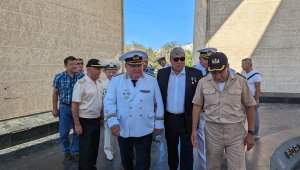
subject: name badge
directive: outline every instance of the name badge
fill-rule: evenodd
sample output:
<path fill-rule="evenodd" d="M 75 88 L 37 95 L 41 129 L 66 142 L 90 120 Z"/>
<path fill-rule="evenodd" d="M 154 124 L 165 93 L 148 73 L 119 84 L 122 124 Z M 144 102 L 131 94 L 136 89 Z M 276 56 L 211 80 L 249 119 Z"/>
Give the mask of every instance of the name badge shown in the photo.
<path fill-rule="evenodd" d="M 150 90 L 139 90 L 143 93 L 150 93 Z"/>

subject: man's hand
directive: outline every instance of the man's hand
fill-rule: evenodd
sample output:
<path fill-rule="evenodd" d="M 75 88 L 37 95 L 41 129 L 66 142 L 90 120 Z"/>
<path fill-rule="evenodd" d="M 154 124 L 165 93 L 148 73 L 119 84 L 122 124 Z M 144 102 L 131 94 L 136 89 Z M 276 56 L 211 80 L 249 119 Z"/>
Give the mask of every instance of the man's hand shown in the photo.
<path fill-rule="evenodd" d="M 259 106 L 259 100 L 256 101 L 257 105 L 256 103 L 256 108 L 260 107 Z"/>
<path fill-rule="evenodd" d="M 117 124 L 113 126 L 109 129 L 111 129 L 111 133 L 115 136 L 118 137 L 120 134 L 120 128 L 119 124 Z"/>
<path fill-rule="evenodd" d="M 196 148 L 198 143 L 197 140 L 197 132 L 196 131 L 192 131 L 191 137 L 191 141 L 193 145 L 194 148 Z"/>
<path fill-rule="evenodd" d="M 157 135 L 162 134 L 160 133 L 164 130 L 162 129 L 154 129 L 153 134 L 155 135 Z"/>
<path fill-rule="evenodd" d="M 78 135 L 82 134 L 83 131 L 82 128 L 81 124 L 77 124 L 76 126 L 75 124 L 75 131 Z"/>
<path fill-rule="evenodd" d="M 59 112 L 58 109 L 54 109 L 52 110 L 52 114 L 54 117 L 58 117 L 59 116 Z"/>
<path fill-rule="evenodd" d="M 244 144 L 247 145 L 247 151 L 248 151 L 254 146 L 255 142 L 253 135 L 252 135 L 248 133 L 245 137 L 244 140 Z"/>

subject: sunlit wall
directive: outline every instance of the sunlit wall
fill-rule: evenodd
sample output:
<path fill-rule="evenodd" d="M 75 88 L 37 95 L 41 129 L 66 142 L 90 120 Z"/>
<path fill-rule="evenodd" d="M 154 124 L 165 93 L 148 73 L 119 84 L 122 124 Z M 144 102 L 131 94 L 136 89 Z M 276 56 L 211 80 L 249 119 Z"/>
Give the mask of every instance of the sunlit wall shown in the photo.
<path fill-rule="evenodd" d="M 122 52 L 123 44 L 123 0 L 117 0 L 45 0 L 1 0 L 0 3 L 0 120 L 15 117 L 52 110 L 51 94 L 52 96 L 52 82 L 55 74 L 64 70 L 63 59 L 70 55 L 82 58 L 86 61 L 90 58 L 111 58 L 117 56 Z"/>
<path fill-rule="evenodd" d="M 300 79 L 298 79 L 300 62 L 300 57 L 298 57 L 300 50 L 300 1 L 295 0 L 223 0 L 196 0 L 195 14 L 194 47 L 193 54 L 194 58 L 194 62 L 198 62 L 198 55 L 196 50 L 203 47 L 216 47 L 219 51 L 223 51 L 229 58 L 230 66 L 240 72 L 241 70 L 241 60 L 248 57 L 252 58 L 254 62 L 254 66 L 261 74 L 263 78 L 262 89 L 263 92 L 278 93 L 300 93 Z"/>

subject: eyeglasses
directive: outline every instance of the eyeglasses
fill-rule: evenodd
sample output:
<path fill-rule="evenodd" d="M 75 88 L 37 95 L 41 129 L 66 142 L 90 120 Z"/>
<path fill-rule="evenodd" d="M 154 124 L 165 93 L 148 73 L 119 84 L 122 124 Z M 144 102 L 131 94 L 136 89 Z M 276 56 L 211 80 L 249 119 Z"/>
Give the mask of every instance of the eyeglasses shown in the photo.
<path fill-rule="evenodd" d="M 181 61 L 185 61 L 185 57 L 181 57 L 179 58 L 173 58 L 174 63 L 175 62 L 178 62 L 180 60 Z"/>
<path fill-rule="evenodd" d="M 77 65 L 83 65 L 83 63 L 77 63 Z"/>

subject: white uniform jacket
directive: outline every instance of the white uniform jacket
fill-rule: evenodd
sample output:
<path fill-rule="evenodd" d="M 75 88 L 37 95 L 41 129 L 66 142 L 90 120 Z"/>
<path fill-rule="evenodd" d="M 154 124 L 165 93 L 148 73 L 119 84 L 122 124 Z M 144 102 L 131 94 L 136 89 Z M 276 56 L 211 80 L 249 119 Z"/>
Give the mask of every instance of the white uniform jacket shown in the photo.
<path fill-rule="evenodd" d="M 149 134 L 153 132 L 154 128 L 159 129 L 164 129 L 163 121 L 163 117 L 164 111 L 162 99 L 159 87 L 156 78 L 152 76 L 146 74 L 137 81 L 136 87 L 134 87 L 132 82 L 127 73 L 123 73 L 112 78 L 108 89 L 104 99 L 104 113 L 108 123 L 109 127 L 118 124 L 120 125 L 120 136 L 125 137 L 140 137 Z M 156 111 L 154 111 L 154 105 L 156 102 Z"/>

